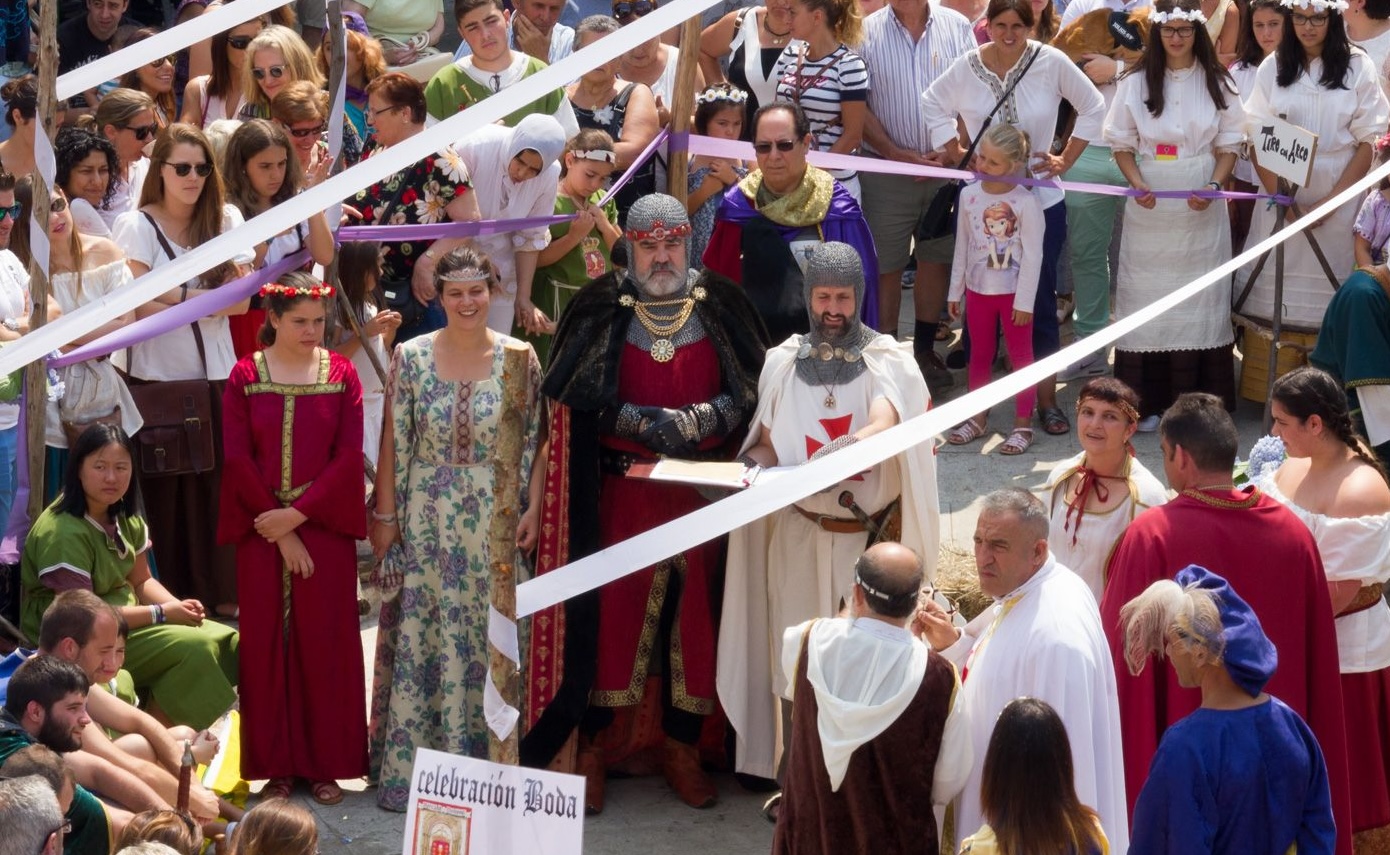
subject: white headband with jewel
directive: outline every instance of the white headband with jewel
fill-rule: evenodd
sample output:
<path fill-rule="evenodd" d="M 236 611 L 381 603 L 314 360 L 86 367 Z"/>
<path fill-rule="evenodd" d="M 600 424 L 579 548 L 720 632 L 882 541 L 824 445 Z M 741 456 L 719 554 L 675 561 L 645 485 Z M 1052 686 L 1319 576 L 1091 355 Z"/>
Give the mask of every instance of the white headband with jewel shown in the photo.
<path fill-rule="evenodd" d="M 455 282 L 463 282 L 486 281 L 492 277 L 490 272 L 477 267 L 468 266 L 439 275 L 440 281 Z"/>
<path fill-rule="evenodd" d="M 1316 13 L 1336 12 L 1341 13 L 1347 11 L 1349 7 L 1347 0 L 1280 0 L 1280 5 L 1291 10 L 1296 8 L 1311 9 Z"/>

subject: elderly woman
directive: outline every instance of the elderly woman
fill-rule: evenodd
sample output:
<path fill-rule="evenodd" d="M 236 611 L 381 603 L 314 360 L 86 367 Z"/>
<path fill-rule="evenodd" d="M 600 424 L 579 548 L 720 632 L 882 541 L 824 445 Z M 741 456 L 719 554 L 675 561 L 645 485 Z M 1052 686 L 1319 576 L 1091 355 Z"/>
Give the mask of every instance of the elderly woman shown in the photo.
<path fill-rule="evenodd" d="M 1098 603 L 1104 591 L 1106 562 L 1125 529 L 1138 513 L 1167 501 L 1167 491 L 1157 478 L 1138 460 L 1130 443 L 1138 422 L 1139 399 L 1132 389 L 1112 378 L 1093 378 L 1080 390 L 1077 406 L 1077 436 L 1083 451 L 1053 468 L 1045 486 L 1051 517 L 1049 544 L 1058 561 L 1084 579 Z"/>
<path fill-rule="evenodd" d="M 791 34 L 791 0 L 768 0 L 764 5 L 742 8 L 728 13 L 703 31 L 700 41 L 700 65 L 706 81 L 712 84 L 726 79 L 740 90 L 750 94 L 746 102 L 741 138 L 751 142 L 753 117 L 759 106 L 775 102 L 777 85 L 776 67 L 778 59 L 787 48 L 798 46 L 799 42 Z M 723 69 L 722 59 L 728 58 L 727 77 Z"/>
<path fill-rule="evenodd" d="M 369 224 L 405 225 L 476 220 L 481 217 L 467 168 L 453 149 L 445 149 L 361 191 L 348 200 Z M 402 314 L 403 322 L 397 334 L 397 343 L 441 327 L 445 319 L 436 302 L 436 289 L 429 279 L 411 281 L 419 259 L 435 260 L 440 254 L 430 241 L 383 242 L 383 269 L 381 283 L 390 308 Z M 375 133 L 367 158 L 424 131 L 426 116 L 424 87 L 419 81 L 401 72 L 388 72 L 368 84 L 368 121 Z"/>
<path fill-rule="evenodd" d="M 1105 138 L 1130 186 L 1143 194 L 1125 203 L 1116 300 L 1116 317 L 1129 317 L 1230 258 L 1230 221 L 1224 205 L 1195 195 L 1182 199 L 1156 199 L 1151 190 L 1218 190 L 1228 181 L 1245 138 L 1245 114 L 1231 76 L 1219 61 L 1198 0 L 1158 0 L 1151 12 L 1149 42 L 1142 61 L 1124 74 L 1105 123 Z M 1139 391 L 1143 404 L 1139 430 L 1156 431 L 1160 415 L 1183 392 L 1198 391 L 1219 395 L 1232 410 L 1236 401 L 1232 353 L 1233 335 L 1228 316 L 1229 290 L 1223 281 L 1121 338 L 1116 345 L 1115 376 Z"/>
<path fill-rule="evenodd" d="M 1030 176 L 1053 179 L 1069 169 L 1090 142 L 1101 137 L 1105 101 L 1088 78 L 1063 52 L 1027 38 L 1036 21 L 1030 0 L 990 0 L 986 13 L 991 42 L 958 58 L 945 73 L 937 77 L 923 97 L 923 113 L 933 141 L 945 141 L 944 156 L 947 163 L 958 163 L 965 149 L 958 134 L 957 121 L 961 121 L 970 140 L 982 132 L 983 122 L 1010 86 L 1014 86 L 994 116 L 993 122 L 1008 122 L 1026 131 L 1036 150 Z M 1034 359 L 1041 359 L 1061 349 L 1056 310 L 1057 260 L 1066 236 L 1067 223 L 1062 190 L 1040 187 L 1036 191 L 1044 208 L 1045 226 L 1042 268 L 1034 306 L 1033 343 Z M 1063 434 L 1071 429 L 1065 414 L 1057 407 L 1055 378 L 1046 378 L 1037 388 L 1039 417 L 1047 434 Z M 1050 154 L 1047 142 L 1055 136 L 1060 101 L 1070 101 L 1077 114 L 1073 130 L 1059 154 Z"/>

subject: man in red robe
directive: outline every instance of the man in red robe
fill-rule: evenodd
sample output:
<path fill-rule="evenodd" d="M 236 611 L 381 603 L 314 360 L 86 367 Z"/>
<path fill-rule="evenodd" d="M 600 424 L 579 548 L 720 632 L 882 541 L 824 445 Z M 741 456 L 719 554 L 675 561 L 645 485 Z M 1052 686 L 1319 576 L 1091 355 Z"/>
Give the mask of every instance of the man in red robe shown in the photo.
<path fill-rule="evenodd" d="M 1169 579 L 1186 566 L 1196 564 L 1223 575 L 1244 596 L 1278 650 L 1279 666 L 1267 689 L 1302 716 L 1311 727 L 1325 755 L 1338 834 L 1337 853 L 1351 855 L 1350 787 L 1336 636 L 1327 582 L 1317 546 L 1307 528 L 1284 506 L 1252 487 L 1237 491 L 1231 477 L 1238 445 L 1237 431 L 1220 398 L 1201 392 L 1181 395 L 1163 416 L 1159 429 L 1166 477 L 1179 496 L 1138 516 L 1121 537 L 1109 563 L 1101 613 L 1117 673 L 1128 800 L 1131 815 L 1164 729 L 1200 706 L 1199 691 L 1181 688 L 1172 669 L 1149 669 L 1135 677 L 1127 672 L 1120 609 L 1158 579 Z"/>

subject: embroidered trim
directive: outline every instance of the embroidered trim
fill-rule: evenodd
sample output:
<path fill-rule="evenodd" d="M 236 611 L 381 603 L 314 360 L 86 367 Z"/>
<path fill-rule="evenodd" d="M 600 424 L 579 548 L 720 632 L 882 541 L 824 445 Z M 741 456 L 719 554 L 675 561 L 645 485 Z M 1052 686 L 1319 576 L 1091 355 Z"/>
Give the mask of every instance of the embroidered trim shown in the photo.
<path fill-rule="evenodd" d="M 1261 494 L 1258 487 L 1253 487 L 1247 499 L 1240 501 L 1233 501 L 1219 498 L 1198 490 L 1184 490 L 1179 494 L 1212 507 L 1223 509 L 1248 509 L 1254 507 L 1259 501 Z"/>
<path fill-rule="evenodd" d="M 632 706 L 638 704 L 642 699 L 650 661 L 660 621 L 660 611 L 668 590 L 671 565 L 679 560 L 683 563 L 683 556 L 677 556 L 654 567 L 652 586 L 648 596 L 642 629 L 634 656 L 632 674 L 628 688 L 624 690 L 592 690 L 591 704 L 608 707 Z"/>

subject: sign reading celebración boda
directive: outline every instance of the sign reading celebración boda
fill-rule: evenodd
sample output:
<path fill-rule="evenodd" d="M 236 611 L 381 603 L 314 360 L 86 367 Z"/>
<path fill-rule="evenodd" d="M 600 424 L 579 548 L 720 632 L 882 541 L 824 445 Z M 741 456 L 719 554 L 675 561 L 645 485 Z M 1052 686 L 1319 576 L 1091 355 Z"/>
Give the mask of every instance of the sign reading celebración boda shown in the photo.
<path fill-rule="evenodd" d="M 504 853 L 527 853 L 531 855 L 582 855 L 584 781 L 582 777 L 457 756 L 427 749 L 416 750 L 403 844 L 403 855 L 500 855 Z"/>
<path fill-rule="evenodd" d="M 1262 123 L 1251 142 L 1259 166 L 1300 187 L 1307 187 L 1316 151 L 1318 135 L 1279 118 L 1273 118 L 1267 123 Z"/>

